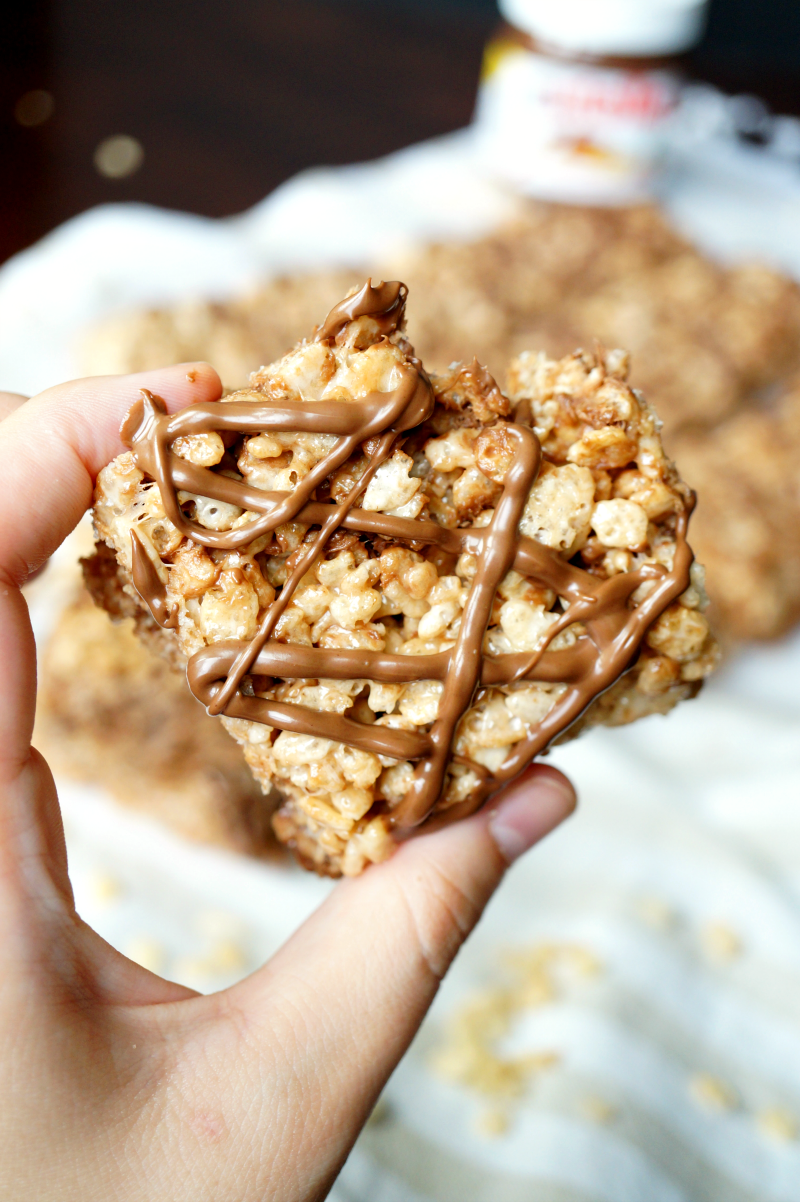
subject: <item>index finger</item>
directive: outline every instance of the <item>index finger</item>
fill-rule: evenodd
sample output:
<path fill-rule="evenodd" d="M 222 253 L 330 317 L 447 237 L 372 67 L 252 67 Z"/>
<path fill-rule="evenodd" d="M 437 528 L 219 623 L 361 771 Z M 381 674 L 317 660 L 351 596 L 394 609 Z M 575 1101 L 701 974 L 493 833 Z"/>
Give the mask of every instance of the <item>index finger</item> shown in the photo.
<path fill-rule="evenodd" d="M 214 370 L 206 364 L 185 364 L 130 376 L 88 378 L 64 384 L 41 393 L 13 411 L 0 425 L 0 672 L 0 766 L 24 763 L 29 751 L 35 701 L 35 660 L 33 639 L 25 603 L 18 590 L 25 580 L 45 562 L 76 524 L 91 503 L 95 478 L 99 470 L 124 448 L 119 435 L 120 423 L 144 387 L 162 397 L 171 411 L 193 402 L 218 399 L 223 386 Z"/>
<path fill-rule="evenodd" d="M 187 364 L 126 376 L 95 377 L 73 381 L 45 391 L 12 412 L 3 423 L 0 445 L 2 480 L 0 487 L 0 574 L 14 585 L 22 585 L 29 574 L 47 559 L 77 523 L 90 504 L 97 471 L 124 449 L 118 432 L 123 418 L 144 387 L 162 396 L 170 410 L 179 409 L 192 402 L 214 400 L 221 396 L 221 383 L 215 371 L 206 364 Z"/>

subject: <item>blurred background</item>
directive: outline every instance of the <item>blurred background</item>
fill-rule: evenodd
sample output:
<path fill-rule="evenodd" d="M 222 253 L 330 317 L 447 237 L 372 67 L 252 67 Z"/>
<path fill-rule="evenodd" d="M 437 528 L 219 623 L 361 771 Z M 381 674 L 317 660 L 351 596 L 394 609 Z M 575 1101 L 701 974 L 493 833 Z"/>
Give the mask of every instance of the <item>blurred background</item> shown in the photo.
<path fill-rule="evenodd" d="M 198 0 L 192 6 L 144 1 L 113 6 L 102 0 L 32 0 L 7 14 L 0 53 L 0 149 L 7 185 L 0 196 L 0 261 L 87 207 L 110 201 L 138 201 L 218 217 L 242 212 L 303 167 L 365 160 L 467 124 L 474 108 L 483 45 L 499 20 L 494 0 L 236 0 Z M 800 114 L 800 8 L 790 0 L 712 0 L 706 35 L 685 60 L 688 76 L 713 83 L 726 92 L 758 95 L 775 112 Z M 134 142 L 101 149 L 107 139 L 122 135 Z"/>

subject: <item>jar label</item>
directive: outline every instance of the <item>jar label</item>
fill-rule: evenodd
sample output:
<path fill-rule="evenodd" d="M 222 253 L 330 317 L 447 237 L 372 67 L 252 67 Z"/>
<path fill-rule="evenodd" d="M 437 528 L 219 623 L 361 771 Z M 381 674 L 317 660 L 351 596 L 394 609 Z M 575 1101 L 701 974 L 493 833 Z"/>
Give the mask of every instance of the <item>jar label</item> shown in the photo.
<path fill-rule="evenodd" d="M 509 41 L 494 41 L 487 48 L 476 116 L 481 154 L 492 170 L 528 193 L 555 199 L 616 203 L 647 196 L 662 151 L 667 120 L 676 103 L 678 86 L 675 76 L 667 70 L 636 70 L 559 59 L 535 53 Z"/>

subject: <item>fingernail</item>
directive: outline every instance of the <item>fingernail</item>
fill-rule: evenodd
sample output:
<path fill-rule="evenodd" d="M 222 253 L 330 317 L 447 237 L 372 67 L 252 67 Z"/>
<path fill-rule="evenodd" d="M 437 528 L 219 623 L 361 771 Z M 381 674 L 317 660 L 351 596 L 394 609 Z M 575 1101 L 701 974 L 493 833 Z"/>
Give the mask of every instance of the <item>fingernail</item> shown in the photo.
<path fill-rule="evenodd" d="M 489 828 L 498 849 L 510 864 L 572 814 L 576 804 L 576 795 L 570 783 L 558 773 L 540 773 L 526 781 L 520 781 L 511 794 L 500 804 L 490 820 Z"/>

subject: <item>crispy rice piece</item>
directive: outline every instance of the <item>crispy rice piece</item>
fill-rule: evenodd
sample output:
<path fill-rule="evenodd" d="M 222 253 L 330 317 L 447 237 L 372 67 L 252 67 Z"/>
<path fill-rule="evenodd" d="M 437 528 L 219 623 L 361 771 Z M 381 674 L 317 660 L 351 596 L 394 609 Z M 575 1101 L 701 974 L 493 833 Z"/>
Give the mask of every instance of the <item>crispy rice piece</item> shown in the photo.
<path fill-rule="evenodd" d="M 40 664 L 35 743 L 58 773 L 105 788 L 117 800 L 163 821 L 184 835 L 258 856 L 282 854 L 269 823 L 277 798 L 266 798 L 220 724 L 207 715 L 186 687 L 180 676 L 136 637 L 130 617 L 113 622 L 82 589 L 65 608 L 49 639 Z M 107 600 L 113 595 L 106 564 L 102 594 Z M 138 609 L 127 595 L 118 594 L 123 609 Z M 152 621 L 139 623 L 142 632 L 154 625 Z M 158 640 L 163 650 L 174 641 Z M 96 556 L 94 566 L 104 561 Z"/>
<path fill-rule="evenodd" d="M 662 451 L 656 418 L 627 383 L 624 354 L 578 353 L 558 362 L 526 354 L 511 365 L 509 397 L 475 361 L 429 381 L 402 331 L 405 289 L 398 284 L 365 288 L 332 311 L 315 337 L 252 375 L 249 389 L 169 419 L 155 397 L 138 404 L 122 429 L 132 448 L 99 473 L 94 513 L 97 536 L 117 555 L 118 571 L 98 593 L 106 606 L 147 598 L 151 613 L 189 663 L 192 688 L 222 719 L 264 790 L 277 786 L 286 800 L 274 820 L 276 832 L 307 866 L 331 875 L 354 874 L 391 854 L 394 832 L 464 817 L 569 727 L 619 723 L 667 709 L 695 692 L 716 661 L 716 646 L 705 618 L 701 570 L 692 567 L 684 533 L 693 498 Z"/>

